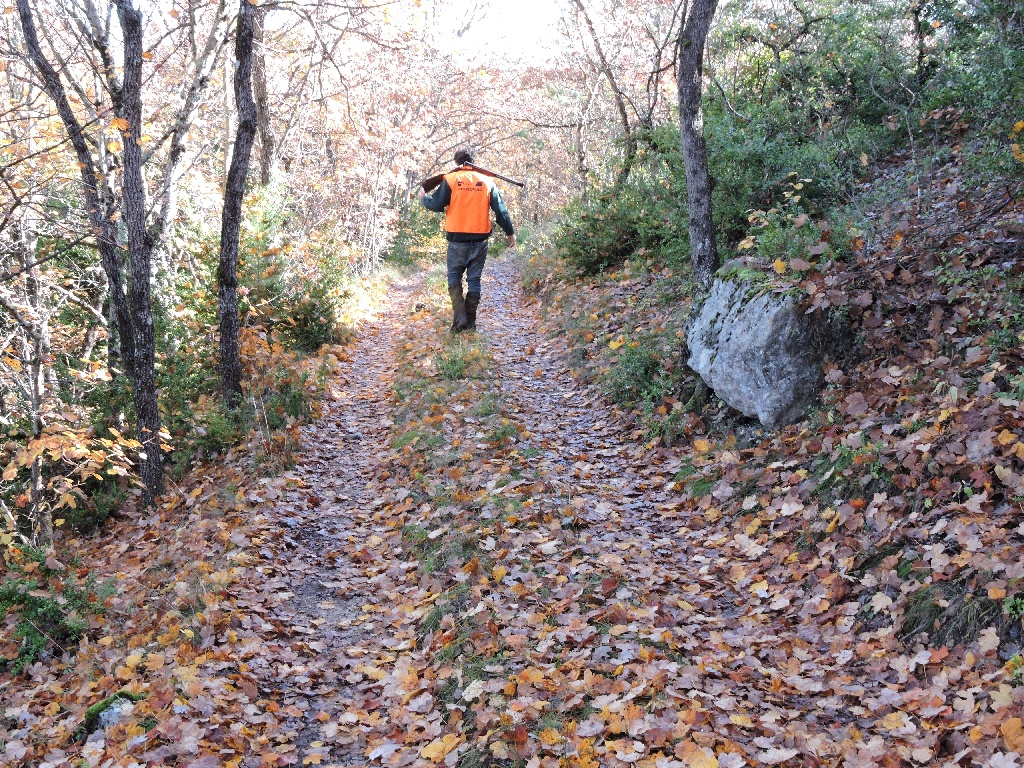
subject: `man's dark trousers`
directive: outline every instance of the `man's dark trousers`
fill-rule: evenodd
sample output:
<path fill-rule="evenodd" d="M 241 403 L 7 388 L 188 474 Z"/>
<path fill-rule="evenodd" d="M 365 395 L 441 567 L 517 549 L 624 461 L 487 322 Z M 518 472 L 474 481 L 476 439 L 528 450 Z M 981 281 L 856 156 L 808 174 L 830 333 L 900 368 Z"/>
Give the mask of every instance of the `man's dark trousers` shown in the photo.
<path fill-rule="evenodd" d="M 457 331 L 466 329 L 475 330 L 476 311 L 479 305 L 481 290 L 481 276 L 486 260 L 489 242 L 486 240 L 471 242 L 449 242 L 446 262 L 449 291 L 455 312 L 455 320 L 453 324 L 453 330 Z M 462 291 L 462 279 L 465 273 L 468 289 L 463 299 Z"/>

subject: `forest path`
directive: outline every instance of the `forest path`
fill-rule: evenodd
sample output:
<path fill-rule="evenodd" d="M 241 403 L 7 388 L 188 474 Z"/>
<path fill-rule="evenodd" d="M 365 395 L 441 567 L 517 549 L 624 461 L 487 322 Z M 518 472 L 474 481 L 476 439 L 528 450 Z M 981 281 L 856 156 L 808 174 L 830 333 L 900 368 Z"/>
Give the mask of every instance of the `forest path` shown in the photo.
<path fill-rule="evenodd" d="M 353 707 L 358 693 L 353 683 L 365 677 L 352 670 L 374 659 L 374 651 L 388 647 L 387 632 L 363 609 L 379 601 L 377 581 L 385 568 L 367 568 L 358 545 L 381 535 L 385 530 L 372 512 L 380 504 L 372 480 L 389 452 L 393 412 L 391 396 L 395 366 L 394 345 L 418 282 L 413 280 L 392 285 L 379 314 L 365 322 L 346 361 L 342 362 L 328 387 L 324 413 L 315 423 L 304 426 L 295 469 L 267 485 L 268 517 L 263 545 L 255 588 L 251 590 L 252 611 L 261 615 L 260 632 L 262 644 L 246 656 L 260 694 L 274 701 L 268 732 L 274 734 L 267 752 L 245 764 L 365 764 L 365 746 L 356 724 L 362 718 L 344 714 Z"/>
<path fill-rule="evenodd" d="M 540 319 L 522 294 L 516 263 L 496 258 L 485 271 L 478 336 L 448 337 L 442 276 L 395 286 L 381 315 L 366 326 L 332 383 L 328 411 L 305 429 L 296 469 L 267 484 L 267 510 L 256 575 L 238 606 L 253 614 L 243 658 L 266 709 L 263 731 L 268 751 L 245 762 L 249 765 L 472 765 L 518 757 L 532 765 L 555 765 L 559 756 L 578 754 L 580 766 L 633 764 L 642 759 L 673 768 L 693 764 L 737 768 L 754 760 L 773 765 L 800 754 L 838 754 L 830 729 L 850 724 L 840 695 L 813 697 L 831 676 L 851 672 L 845 641 L 834 647 L 829 634 L 778 620 L 778 613 L 805 595 L 794 582 L 770 591 L 757 561 L 766 548 L 744 534 L 709 541 L 703 527 L 716 509 L 684 516 L 675 475 L 692 457 L 645 442 L 629 418 L 575 378 L 561 338 L 545 336 Z M 731 495 L 734 482 L 723 478 L 712 493 Z M 821 600 L 813 593 L 799 612 L 818 611 Z M 449 365 L 456 357 L 467 367 L 459 374 Z M 797 694 L 779 694 L 783 679 Z"/>

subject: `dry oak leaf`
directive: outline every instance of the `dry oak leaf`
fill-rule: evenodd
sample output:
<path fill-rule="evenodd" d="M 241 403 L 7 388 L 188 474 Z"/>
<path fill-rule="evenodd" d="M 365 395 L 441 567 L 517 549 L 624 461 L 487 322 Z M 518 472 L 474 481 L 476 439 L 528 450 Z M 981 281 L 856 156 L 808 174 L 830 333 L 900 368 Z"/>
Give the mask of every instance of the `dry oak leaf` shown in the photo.
<path fill-rule="evenodd" d="M 457 735 L 453 734 L 448 734 L 442 738 L 434 740 L 422 748 L 420 753 L 422 757 L 438 762 L 442 759 L 457 746 L 461 742 L 461 738 Z"/>
<path fill-rule="evenodd" d="M 402 748 L 402 744 L 392 741 L 386 741 L 377 746 L 371 751 L 368 752 L 367 757 L 372 760 L 380 758 L 384 760 L 389 760 L 394 753 Z"/>
<path fill-rule="evenodd" d="M 1019 753 L 1024 753 L 1024 729 L 1021 718 L 1015 717 L 1006 721 L 1001 725 L 1000 730 L 1007 748 L 1011 751 Z"/>
<path fill-rule="evenodd" d="M 1000 643 L 1000 638 L 995 628 L 989 627 L 981 632 L 979 639 L 979 646 L 982 654 L 986 654 L 997 649 Z"/>
<path fill-rule="evenodd" d="M 674 752 L 675 756 L 681 760 L 689 768 L 719 768 L 719 761 L 707 748 L 701 747 L 691 741 L 683 741 L 676 745 Z"/>
<path fill-rule="evenodd" d="M 776 765 L 784 762 L 796 756 L 800 750 L 793 748 L 774 748 L 774 747 L 762 752 L 758 753 L 758 758 L 764 765 Z"/>
<path fill-rule="evenodd" d="M 543 681 L 545 677 L 544 671 L 537 668 L 529 668 L 524 670 L 516 675 L 516 681 L 520 684 L 531 684 Z"/>
<path fill-rule="evenodd" d="M 558 745 L 563 740 L 558 730 L 549 727 L 541 731 L 538 735 L 541 742 L 548 746 L 553 746 Z"/>

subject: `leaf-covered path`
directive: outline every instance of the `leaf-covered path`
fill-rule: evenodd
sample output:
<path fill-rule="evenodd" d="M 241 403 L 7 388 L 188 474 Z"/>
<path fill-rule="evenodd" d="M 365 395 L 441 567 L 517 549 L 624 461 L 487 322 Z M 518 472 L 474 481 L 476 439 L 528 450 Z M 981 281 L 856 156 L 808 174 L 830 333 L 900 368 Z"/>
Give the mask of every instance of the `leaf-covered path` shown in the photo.
<path fill-rule="evenodd" d="M 596 766 L 869 765 L 892 754 L 896 764 L 927 765 L 967 749 L 992 751 L 1001 734 L 987 707 L 1003 706 L 1017 694 L 986 684 L 981 656 L 992 656 L 991 636 L 957 660 L 944 649 L 902 648 L 882 616 L 887 592 L 867 606 L 852 594 L 854 554 L 827 542 L 797 550 L 782 540 L 811 521 L 793 487 L 803 479 L 781 461 L 757 472 L 745 469 L 735 450 L 703 456 L 646 442 L 627 417 L 573 377 L 561 338 L 547 336 L 522 294 L 514 262 L 498 260 L 486 270 L 479 334 L 451 340 L 438 279 L 395 287 L 386 310 L 365 328 L 334 386 L 329 412 L 306 431 L 296 470 L 266 484 L 258 562 L 234 595 L 237 607 L 249 617 L 239 628 L 239 685 L 251 703 L 245 711 L 262 751 L 244 764 Z M 713 463 L 715 480 L 695 494 L 687 479 Z M 728 520 L 718 506 L 735 497 L 747 515 Z"/>

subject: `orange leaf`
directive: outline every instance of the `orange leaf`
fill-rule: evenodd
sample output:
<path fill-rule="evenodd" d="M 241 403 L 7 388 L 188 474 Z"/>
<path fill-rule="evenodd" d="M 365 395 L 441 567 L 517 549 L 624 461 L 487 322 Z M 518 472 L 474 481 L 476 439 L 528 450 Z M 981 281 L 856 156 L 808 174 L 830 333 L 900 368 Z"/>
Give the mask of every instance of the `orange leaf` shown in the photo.
<path fill-rule="evenodd" d="M 1024 729 L 1021 718 L 1015 717 L 1008 720 L 1001 725 L 1000 730 L 1009 751 L 1020 753 L 1024 753 Z"/>

